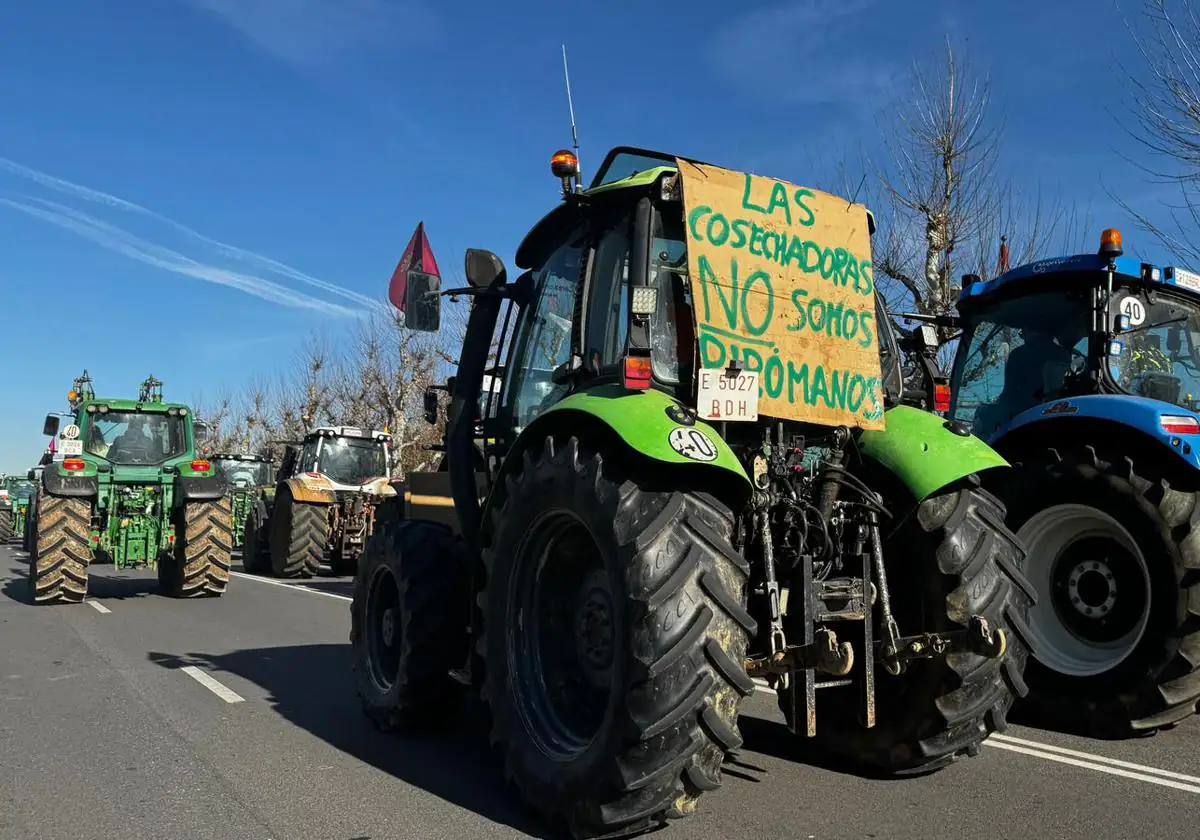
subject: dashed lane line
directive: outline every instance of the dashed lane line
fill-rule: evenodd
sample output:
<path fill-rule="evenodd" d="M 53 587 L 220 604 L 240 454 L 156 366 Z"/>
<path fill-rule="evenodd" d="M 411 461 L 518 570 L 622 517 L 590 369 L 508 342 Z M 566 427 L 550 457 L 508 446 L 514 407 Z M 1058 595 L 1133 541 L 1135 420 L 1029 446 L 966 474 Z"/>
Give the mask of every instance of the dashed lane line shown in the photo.
<path fill-rule="evenodd" d="M 259 576 L 230 571 L 232 576 L 265 584 L 273 585 L 288 589 L 346 601 L 352 601 L 352 597 L 333 593 L 327 592 L 299 584 L 292 584 Z"/>
<path fill-rule="evenodd" d="M 180 670 L 200 683 L 227 703 L 237 703 L 244 702 L 244 698 L 218 681 L 209 674 L 196 666 L 183 666 Z"/>
<path fill-rule="evenodd" d="M 110 614 L 112 611 L 107 607 L 98 601 L 89 599 L 85 601 L 94 609 L 101 614 Z"/>

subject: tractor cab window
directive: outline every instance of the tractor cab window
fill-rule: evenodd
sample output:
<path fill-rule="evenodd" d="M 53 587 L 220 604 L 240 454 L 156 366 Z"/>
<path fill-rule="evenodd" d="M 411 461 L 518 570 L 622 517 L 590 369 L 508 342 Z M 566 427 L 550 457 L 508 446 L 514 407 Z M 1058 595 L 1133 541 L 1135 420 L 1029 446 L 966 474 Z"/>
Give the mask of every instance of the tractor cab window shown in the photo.
<path fill-rule="evenodd" d="M 1109 373 L 1117 386 L 1127 393 L 1171 403 L 1193 411 L 1200 411 L 1200 304 L 1183 298 L 1158 294 L 1149 300 L 1143 291 L 1132 291 L 1114 296 L 1113 318 L 1125 314 L 1127 329 L 1117 330 L 1117 341 L 1110 349 L 1108 360 Z"/>
<path fill-rule="evenodd" d="M 969 317 L 962 340 L 968 343 L 968 352 L 958 354 L 954 376 L 952 417 L 971 426 L 976 434 L 986 438 L 1017 414 L 1040 403 L 1075 393 L 1087 371 L 1091 312 L 1088 291 L 1066 294 L 1059 292 L 1035 294 L 1003 301 Z"/>
<path fill-rule="evenodd" d="M 648 284 L 657 289 L 656 309 L 651 322 L 652 367 L 655 378 L 667 384 L 676 384 L 687 378 L 693 366 L 695 334 L 687 256 L 682 217 L 678 212 L 666 214 L 658 210 L 654 215 L 650 251 Z"/>
<path fill-rule="evenodd" d="M 317 469 L 313 470 L 322 473 L 332 481 L 340 484 L 355 485 L 362 484 L 371 479 L 389 475 L 384 442 L 370 439 L 330 437 L 322 438 L 317 461 Z"/>
<path fill-rule="evenodd" d="M 631 219 L 623 217 L 610 228 L 602 233 L 597 244 L 589 285 L 589 299 L 585 311 L 584 351 L 586 360 L 594 372 L 617 365 L 624 354 L 628 337 L 629 314 L 630 250 Z"/>
<path fill-rule="evenodd" d="M 566 394 L 567 383 L 554 383 L 552 377 L 555 369 L 569 361 L 571 353 L 571 329 L 579 280 L 582 249 L 580 242 L 574 241 L 563 245 L 549 257 L 545 264 L 535 275 L 533 301 L 530 307 L 523 313 L 521 326 L 507 369 L 513 373 L 506 385 L 506 407 L 513 424 L 518 430 L 523 428 L 543 411 Z"/>
<path fill-rule="evenodd" d="M 85 436 L 84 451 L 120 465 L 153 465 L 183 454 L 186 450 L 184 418 L 160 413 L 110 411 L 93 415 Z"/>
<path fill-rule="evenodd" d="M 218 468 L 232 485 L 241 487 L 269 485 L 271 478 L 271 463 L 261 461 L 245 461 L 237 459 L 217 459 L 215 462 Z"/>

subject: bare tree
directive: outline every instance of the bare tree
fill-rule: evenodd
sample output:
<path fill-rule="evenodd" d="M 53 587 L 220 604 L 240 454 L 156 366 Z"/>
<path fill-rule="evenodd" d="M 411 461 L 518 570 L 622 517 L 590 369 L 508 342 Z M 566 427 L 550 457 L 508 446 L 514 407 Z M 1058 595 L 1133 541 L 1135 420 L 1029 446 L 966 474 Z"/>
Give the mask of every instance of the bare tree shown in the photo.
<path fill-rule="evenodd" d="M 1161 166 L 1138 164 L 1156 182 L 1177 186 L 1181 203 L 1167 207 L 1169 221 L 1159 222 L 1117 198 L 1122 207 L 1133 216 L 1139 225 L 1176 256 L 1191 263 L 1200 263 L 1200 17 L 1190 1 L 1144 0 L 1139 21 L 1125 20 L 1144 66 L 1144 76 L 1128 73 L 1137 124 L 1132 134 Z"/>

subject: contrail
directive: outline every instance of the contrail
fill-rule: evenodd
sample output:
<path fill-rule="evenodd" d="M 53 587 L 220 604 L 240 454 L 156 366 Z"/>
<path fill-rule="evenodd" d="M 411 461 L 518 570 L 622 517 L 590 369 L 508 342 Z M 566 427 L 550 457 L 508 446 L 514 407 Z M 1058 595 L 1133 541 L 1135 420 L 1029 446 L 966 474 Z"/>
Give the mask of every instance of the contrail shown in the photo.
<path fill-rule="evenodd" d="M 266 270 L 314 287 L 375 310 L 386 309 L 379 300 L 350 289 L 310 275 L 275 259 L 209 237 L 184 224 L 143 206 L 111 194 L 69 181 L 29 167 L 7 158 L 0 157 L 0 168 L 55 191 L 120 210 L 137 214 L 156 220 L 189 237 L 215 248 L 224 256 L 248 262 Z"/>
<path fill-rule="evenodd" d="M 339 317 L 353 317 L 361 315 L 361 311 L 304 294 L 261 277 L 227 270 L 197 261 L 178 252 L 143 239 L 125 230 L 71 208 L 41 199 L 28 199 L 36 203 L 28 203 L 0 197 L 1 204 L 74 233 L 107 249 L 155 267 L 186 276 L 229 287 L 277 304 L 312 310 Z"/>

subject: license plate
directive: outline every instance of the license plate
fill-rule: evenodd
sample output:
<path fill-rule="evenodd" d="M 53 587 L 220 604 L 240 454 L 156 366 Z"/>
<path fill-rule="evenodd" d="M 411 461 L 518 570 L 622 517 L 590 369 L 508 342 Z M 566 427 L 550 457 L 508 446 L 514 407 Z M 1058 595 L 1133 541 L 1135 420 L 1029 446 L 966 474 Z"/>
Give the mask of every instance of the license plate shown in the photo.
<path fill-rule="evenodd" d="M 758 421 L 759 376 L 757 372 L 742 371 L 733 376 L 728 376 L 724 369 L 700 369 L 698 381 L 697 410 L 700 417 L 707 420 L 732 421 Z"/>
<path fill-rule="evenodd" d="M 59 446 L 59 451 L 65 455 L 81 455 L 83 450 L 83 444 L 81 440 L 61 440 Z"/>

